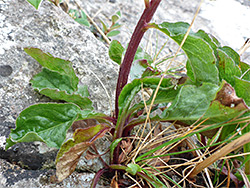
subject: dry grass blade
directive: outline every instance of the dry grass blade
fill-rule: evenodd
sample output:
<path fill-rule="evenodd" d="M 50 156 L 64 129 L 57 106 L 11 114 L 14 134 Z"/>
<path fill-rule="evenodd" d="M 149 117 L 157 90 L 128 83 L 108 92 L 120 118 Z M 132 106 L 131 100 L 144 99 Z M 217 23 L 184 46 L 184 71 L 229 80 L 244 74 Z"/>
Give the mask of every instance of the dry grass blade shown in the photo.
<path fill-rule="evenodd" d="M 245 171 L 244 173 L 241 169 L 238 169 L 239 172 L 243 178 L 243 180 L 245 184 L 246 188 L 250 188 L 250 183 L 248 178 L 246 174 L 245 175 Z"/>
<path fill-rule="evenodd" d="M 80 5 L 77 1 L 78 0 L 74 0 L 75 4 L 77 5 L 80 10 L 82 10 L 89 20 L 97 30 L 102 36 L 105 41 L 106 41 L 108 45 L 110 44 L 110 40 L 108 38 L 98 26 L 94 21 L 88 14 Z"/>
<path fill-rule="evenodd" d="M 240 147 L 241 147 L 246 144 L 250 142 L 250 132 L 249 132 L 233 141 L 227 145 L 222 148 L 217 150 L 217 151 L 202 162 L 195 167 L 195 168 L 189 176 L 189 178 L 193 179 L 195 176 L 205 168 L 207 167 L 222 157 L 226 155 Z"/>
<path fill-rule="evenodd" d="M 245 42 L 244 44 L 238 52 L 240 56 L 250 47 L 250 38 L 248 38 Z"/>

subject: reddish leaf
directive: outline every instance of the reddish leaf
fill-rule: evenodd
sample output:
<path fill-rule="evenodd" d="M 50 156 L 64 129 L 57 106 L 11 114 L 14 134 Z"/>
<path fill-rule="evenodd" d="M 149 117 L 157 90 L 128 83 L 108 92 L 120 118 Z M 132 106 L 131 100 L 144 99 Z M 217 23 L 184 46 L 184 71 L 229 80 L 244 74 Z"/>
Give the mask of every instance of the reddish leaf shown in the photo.
<path fill-rule="evenodd" d="M 64 143 L 61 147 L 59 152 L 58 153 L 56 161 L 57 164 L 56 167 L 57 170 L 56 173 L 57 176 L 59 181 L 61 181 L 67 177 L 72 173 L 73 173 L 78 162 L 81 156 L 88 148 L 88 147 L 92 145 L 96 139 L 103 137 L 106 132 L 110 129 L 107 125 L 100 124 L 95 126 L 83 129 L 76 129 L 73 138 Z"/>

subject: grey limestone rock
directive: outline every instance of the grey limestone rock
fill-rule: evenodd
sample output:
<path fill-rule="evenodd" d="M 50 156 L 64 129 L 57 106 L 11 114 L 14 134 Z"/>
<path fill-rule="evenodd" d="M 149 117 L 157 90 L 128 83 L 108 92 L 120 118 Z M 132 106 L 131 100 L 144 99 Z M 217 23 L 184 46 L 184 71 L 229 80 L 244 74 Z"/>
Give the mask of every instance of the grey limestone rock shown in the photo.
<path fill-rule="evenodd" d="M 43 2 L 41 7 L 37 10 L 26 1 L 22 0 L 14 0 L 6 1 L 0 0 L 0 101 L 0 158 L 17 165 L 22 168 L 21 171 L 25 169 L 37 173 L 37 176 L 31 178 L 38 178 L 44 172 L 40 170 L 54 167 L 54 161 L 57 150 L 47 148 L 45 144 L 36 142 L 32 143 L 21 143 L 17 144 L 6 151 L 4 150 L 5 144 L 5 140 L 9 133 L 11 128 L 15 128 L 15 120 L 20 112 L 24 109 L 33 104 L 43 102 L 52 102 L 48 98 L 39 94 L 30 87 L 29 81 L 33 76 L 41 70 L 41 66 L 32 58 L 23 51 L 23 47 L 36 47 L 57 57 L 69 60 L 71 61 L 81 82 L 88 86 L 91 99 L 96 110 L 107 114 L 111 112 L 115 89 L 118 69 L 118 65 L 112 62 L 108 56 L 108 48 L 100 41 L 96 39 L 89 29 L 77 23 L 59 8 L 55 6 L 47 1 Z M 84 163 L 84 169 L 96 171 L 102 166 L 94 164 L 101 162 L 96 159 L 88 168 L 88 163 Z M 5 180 L 0 178 L 1 183 L 0 188 L 6 182 L 10 182 L 8 175 L 8 167 L 6 167 L 5 173 L 0 174 L 1 177 L 5 176 Z M 41 187 L 38 182 L 33 182 L 32 187 Z M 105 149 L 101 143 L 100 145 L 101 151 Z M 20 179 L 15 180 L 17 184 Z M 12 187 L 23 187 L 20 185 Z"/>

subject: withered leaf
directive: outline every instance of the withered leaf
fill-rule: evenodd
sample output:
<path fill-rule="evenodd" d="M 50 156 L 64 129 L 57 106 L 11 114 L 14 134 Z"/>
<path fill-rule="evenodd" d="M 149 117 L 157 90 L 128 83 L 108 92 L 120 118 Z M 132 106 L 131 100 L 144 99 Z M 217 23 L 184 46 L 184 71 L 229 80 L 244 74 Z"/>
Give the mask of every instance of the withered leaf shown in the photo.
<path fill-rule="evenodd" d="M 73 138 L 64 143 L 61 147 L 58 153 L 56 160 L 56 173 L 59 182 L 66 178 L 67 177 L 72 173 L 73 173 L 79 160 L 81 156 L 88 148 L 88 147 L 92 145 L 96 139 L 103 137 L 106 132 L 110 129 L 107 125 L 101 124 L 95 126 L 83 129 L 76 129 Z"/>

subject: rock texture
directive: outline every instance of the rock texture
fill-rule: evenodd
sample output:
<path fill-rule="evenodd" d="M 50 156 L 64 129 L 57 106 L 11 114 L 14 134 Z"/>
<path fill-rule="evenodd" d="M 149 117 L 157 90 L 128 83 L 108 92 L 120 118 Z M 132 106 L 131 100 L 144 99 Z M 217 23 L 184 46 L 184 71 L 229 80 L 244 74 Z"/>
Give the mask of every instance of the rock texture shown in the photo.
<path fill-rule="evenodd" d="M 250 4 L 248 0 L 223 0 L 217 1 L 205 0 L 201 6 L 201 9 L 193 25 L 192 29 L 195 31 L 201 29 L 215 36 L 220 41 L 222 45 L 228 45 L 235 50 L 239 50 L 244 43 L 246 39 L 250 37 L 250 30 L 247 24 L 250 14 Z M 124 26 L 120 29 L 121 34 L 113 38 L 118 40 L 125 46 L 126 46 L 144 7 L 144 0 L 133 1 L 131 0 L 126 1 L 122 0 L 117 0 L 113 3 L 109 1 L 94 0 L 84 1 L 77 0 L 82 7 L 93 17 L 97 23 L 102 20 L 110 24 L 111 15 L 120 10 L 122 14 L 122 19 L 118 22 Z M 190 24 L 201 0 L 178 1 L 174 0 L 162 0 L 162 1 L 153 18 L 154 22 L 159 23 L 166 21 L 169 22 L 183 21 Z M 156 53 L 154 48 L 158 49 L 168 40 L 166 36 L 159 32 L 151 30 L 149 30 L 142 41 L 141 46 L 148 47 L 150 53 L 151 47 L 149 41 L 152 41 L 152 54 Z M 162 54 L 167 54 L 170 52 L 175 52 L 177 46 L 169 40 Z M 242 56 L 242 60 L 250 63 L 250 49 Z"/>
<path fill-rule="evenodd" d="M 12 167 L 25 172 L 21 175 L 11 175 L 7 169 L 12 166 L 2 160 L 1 165 L 0 176 L 5 178 L 0 180 L 0 187 L 10 186 L 17 187 L 26 187 L 18 183 L 23 178 L 35 178 L 37 182 L 33 182 L 29 187 L 42 187 L 39 184 L 39 177 L 46 172 L 40 169 L 54 168 L 54 161 L 57 151 L 46 147 L 43 143 L 21 143 L 14 146 L 7 151 L 4 152 L 5 140 L 9 133 L 11 128 L 15 128 L 15 120 L 20 112 L 27 107 L 38 102 L 46 102 L 51 101 L 46 97 L 40 95 L 31 88 L 29 81 L 35 74 L 41 70 L 41 66 L 23 51 L 23 47 L 36 47 L 57 57 L 70 60 L 71 61 L 81 82 L 89 86 L 90 97 L 96 110 L 102 112 L 109 114 L 111 109 L 109 100 L 114 99 L 114 91 L 116 84 L 118 66 L 109 59 L 107 47 L 100 41 L 96 39 L 89 29 L 78 24 L 59 8 L 46 1 L 42 5 L 37 12 L 27 1 L 20 0 L 0 1 L 0 100 L 0 158 L 19 166 Z M 90 169 L 96 172 L 102 166 L 99 160 L 93 160 L 87 163 L 82 161 L 84 171 Z M 106 144 L 100 143 L 101 147 L 100 151 L 105 150 Z M 80 178 L 80 174 L 76 176 Z M 24 185 L 27 182 L 23 181 Z"/>
<path fill-rule="evenodd" d="M 109 60 L 107 53 L 107 47 L 100 41 L 96 39 L 89 29 L 79 25 L 64 12 L 45 0 L 37 12 L 26 0 L 0 0 L 0 187 L 32 187 L 36 188 L 41 187 L 51 188 L 56 187 L 88 187 L 95 173 L 75 173 L 60 184 L 54 184 L 54 161 L 57 151 L 46 147 L 43 143 L 21 143 L 4 152 L 5 140 L 9 133 L 11 128 L 15 128 L 15 120 L 20 112 L 25 108 L 35 103 L 51 101 L 46 97 L 38 94 L 29 86 L 29 81 L 42 67 L 22 50 L 25 46 L 37 47 L 58 57 L 72 61 L 75 69 L 82 83 L 88 85 L 92 101 L 96 110 L 107 113 L 111 112 L 110 99 L 113 106 L 114 92 L 116 82 L 118 66 Z M 194 30 L 202 29 L 218 38 L 223 45 L 229 45 L 238 50 L 249 35 L 249 29 L 236 19 L 228 19 L 228 14 L 239 16 L 247 17 L 247 13 L 242 14 L 221 12 L 230 8 L 217 9 L 213 8 L 219 5 L 219 1 L 210 1 L 206 0 L 203 4 L 193 27 Z M 121 34 L 111 39 L 118 39 L 125 47 L 144 8 L 143 0 L 111 0 L 107 1 L 99 0 L 76 0 L 93 18 L 98 24 L 100 19 L 110 24 L 110 16 L 120 9 L 123 15 L 119 23 L 123 24 Z M 163 0 L 154 17 L 154 22 L 168 21 L 172 22 L 181 21 L 191 22 L 200 0 L 185 1 Z M 168 41 L 167 46 L 163 51 L 163 55 L 168 53 L 173 54 L 177 46 L 160 33 L 153 31 L 148 31 L 140 45 L 148 48 L 150 53 L 154 54 L 156 49 L 160 48 L 162 44 Z M 102 166 L 99 160 L 86 161 L 82 159 L 77 168 L 84 171 L 90 169 L 96 171 Z M 249 11 L 249 0 L 223 0 L 224 4 L 234 4 L 234 12 L 238 7 Z M 100 154 L 108 147 L 109 140 L 105 138 L 99 141 Z M 236 32 L 232 27 L 226 31 L 219 29 L 227 27 L 226 22 L 237 26 Z M 250 50 L 241 58 L 250 64 Z M 72 0 L 69 7 L 76 7 Z M 226 37 L 231 32 L 233 37 Z M 233 40 L 236 35 L 237 41 Z M 180 61 L 185 60 L 181 57 Z"/>

